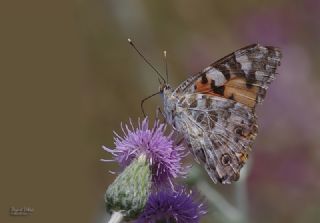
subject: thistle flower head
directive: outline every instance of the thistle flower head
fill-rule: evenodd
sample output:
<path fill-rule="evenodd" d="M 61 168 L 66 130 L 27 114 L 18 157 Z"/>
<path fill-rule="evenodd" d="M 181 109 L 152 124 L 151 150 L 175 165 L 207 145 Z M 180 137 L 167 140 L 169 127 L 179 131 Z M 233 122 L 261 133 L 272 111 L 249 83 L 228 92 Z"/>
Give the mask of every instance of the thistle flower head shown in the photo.
<path fill-rule="evenodd" d="M 167 190 L 158 192 L 150 195 L 147 202 L 143 212 L 142 213 L 135 223 L 149 223 L 164 222 L 187 223 L 198 223 L 202 215 L 206 214 L 206 209 L 204 204 L 196 200 L 194 195 L 190 192 L 191 193 L 187 193 L 184 189 L 180 189 L 177 191 Z"/>
<path fill-rule="evenodd" d="M 152 182 L 157 185 L 165 183 L 171 183 L 171 179 L 176 177 L 179 175 L 184 173 L 181 163 L 181 159 L 185 154 L 184 147 L 175 143 L 173 139 L 173 133 L 166 135 L 165 132 L 166 126 L 156 121 L 155 122 L 152 128 L 149 128 L 149 122 L 147 117 L 142 122 L 138 121 L 138 127 L 135 128 L 130 119 L 130 126 L 126 125 L 123 127 L 121 124 L 123 136 L 115 133 L 115 149 L 111 149 L 104 147 L 103 148 L 114 156 L 114 159 L 124 168 L 130 164 L 133 160 L 141 155 L 145 155 L 150 166 L 152 177 Z"/>

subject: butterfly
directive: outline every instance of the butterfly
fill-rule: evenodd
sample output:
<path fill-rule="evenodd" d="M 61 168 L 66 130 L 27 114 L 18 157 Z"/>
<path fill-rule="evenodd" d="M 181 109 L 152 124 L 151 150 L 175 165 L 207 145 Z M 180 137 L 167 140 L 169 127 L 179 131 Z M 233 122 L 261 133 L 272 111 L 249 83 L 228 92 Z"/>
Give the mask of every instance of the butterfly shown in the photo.
<path fill-rule="evenodd" d="M 163 77 L 160 87 L 160 93 L 163 99 L 163 109 L 166 122 L 172 125 L 173 128 L 181 134 L 189 147 L 197 162 L 203 165 L 208 174 L 214 183 L 220 183 L 224 184 L 239 180 L 240 175 L 240 171 L 246 162 L 250 153 L 258 131 L 257 119 L 255 111 L 256 105 L 261 103 L 265 97 L 268 86 L 275 78 L 277 67 L 280 65 L 281 53 L 278 48 L 270 46 L 263 46 L 259 44 L 253 44 L 240 49 L 211 64 L 200 72 L 192 76 L 183 82 L 174 90 Z"/>

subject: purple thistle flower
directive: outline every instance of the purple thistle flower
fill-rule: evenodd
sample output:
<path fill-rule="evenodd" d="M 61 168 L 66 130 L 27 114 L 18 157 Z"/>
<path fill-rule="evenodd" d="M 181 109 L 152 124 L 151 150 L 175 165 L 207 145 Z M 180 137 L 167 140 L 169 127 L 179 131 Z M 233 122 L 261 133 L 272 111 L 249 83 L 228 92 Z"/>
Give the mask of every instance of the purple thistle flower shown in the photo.
<path fill-rule="evenodd" d="M 175 143 L 173 139 L 173 131 L 167 137 L 165 134 L 166 125 L 160 124 L 158 120 L 150 130 L 149 128 L 149 122 L 147 117 L 142 122 L 138 121 L 138 127 L 135 129 L 130 119 L 130 127 L 126 124 L 124 129 L 121 124 L 122 131 L 124 135 L 123 137 L 114 132 L 115 136 L 115 149 L 110 149 L 103 146 L 104 150 L 111 153 L 116 161 L 124 168 L 128 166 L 134 159 L 144 154 L 149 162 L 152 174 L 152 182 L 156 184 L 156 185 L 168 183 L 172 184 L 171 179 L 185 173 L 181 165 L 181 160 L 186 154 L 184 151 L 184 147 Z M 105 162 L 109 160 L 101 160 Z"/>
<path fill-rule="evenodd" d="M 149 223 L 164 222 L 187 223 L 199 223 L 201 216 L 207 213 L 205 205 L 201 202 L 197 201 L 192 193 L 187 193 L 184 189 L 180 189 L 176 191 L 171 191 L 167 190 L 158 192 L 149 196 L 147 203 L 142 213 L 135 223 Z"/>

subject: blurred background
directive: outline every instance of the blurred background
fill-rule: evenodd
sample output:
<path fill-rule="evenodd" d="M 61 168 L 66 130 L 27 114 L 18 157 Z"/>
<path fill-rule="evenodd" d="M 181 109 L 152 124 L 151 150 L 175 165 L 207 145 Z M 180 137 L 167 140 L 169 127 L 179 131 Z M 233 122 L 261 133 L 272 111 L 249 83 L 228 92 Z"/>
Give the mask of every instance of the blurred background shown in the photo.
<path fill-rule="evenodd" d="M 157 76 L 134 51 L 126 41 L 130 37 L 154 66 L 164 73 L 163 49 L 167 51 L 170 83 L 174 88 L 186 78 L 233 51 L 249 44 L 256 43 L 280 47 L 284 54 L 277 78 L 271 85 L 265 101 L 258 109 L 259 132 L 249 163 L 239 182 L 228 186 L 213 185 L 196 165 L 191 172 L 196 178 L 192 185 L 208 198 L 209 212 L 202 222 L 292 222 L 320 222 L 320 103 L 317 97 L 320 92 L 320 28 L 320 0 L 220 1 L 209 0 L 197 1 L 182 0 L 168 1 L 80 0 L 64 2 L 54 1 L 15 4 L 8 1 L 8 5 L 1 7 L 5 16 L 2 35 L 1 71 L 3 104 L 1 149 L 3 161 L 1 165 L 1 213 L 7 222 L 52 222 L 56 221 L 89 222 L 100 223 L 106 220 L 103 197 L 105 190 L 115 177 L 107 171 L 118 171 L 117 165 L 102 163 L 98 159 L 112 157 L 101 149 L 101 145 L 113 146 L 113 130 L 119 131 L 121 122 L 142 117 L 140 101 L 158 90 Z M 27 217 L 12 217 L 7 213 L 11 206 L 35 208 L 34 214 Z M 155 97 L 146 103 L 147 114 L 153 115 L 157 106 L 162 105 L 160 98 Z"/>

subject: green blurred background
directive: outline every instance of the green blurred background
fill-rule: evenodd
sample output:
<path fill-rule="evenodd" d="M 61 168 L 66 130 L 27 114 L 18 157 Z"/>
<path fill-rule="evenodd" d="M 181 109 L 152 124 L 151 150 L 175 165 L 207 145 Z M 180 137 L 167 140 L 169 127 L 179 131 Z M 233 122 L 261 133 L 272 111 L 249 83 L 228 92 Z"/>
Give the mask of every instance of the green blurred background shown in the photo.
<path fill-rule="evenodd" d="M 278 77 L 270 87 L 264 104 L 258 108 L 260 129 L 251 158 L 251 165 L 247 179 L 234 185 L 224 186 L 214 185 L 207 181 L 212 188 L 241 213 L 245 212 L 247 222 L 320 222 L 320 103 L 318 98 L 320 79 L 320 0 L 293 1 L 285 0 L 259 1 L 255 0 L 239 1 L 193 1 L 189 0 L 157 1 L 114 0 L 42 1 L 2 1 L 0 6 L 1 14 L 0 60 L 1 86 L 1 159 L 0 222 L 105 222 L 106 217 L 103 200 L 104 191 L 114 178 L 108 171 L 116 171 L 118 166 L 99 162 L 99 158 L 110 158 L 100 145 L 113 146 L 113 130 L 119 131 L 120 122 L 141 117 L 140 100 L 158 90 L 158 81 L 156 76 L 127 43 L 129 36 L 160 71 L 164 71 L 162 51 L 167 50 L 171 86 L 176 86 L 191 74 L 196 73 L 212 62 L 239 48 L 252 43 L 258 43 L 277 46 L 282 49 L 283 58 Z M 219 204 L 210 204 L 209 213 L 203 222 L 233 222 L 219 211 Z M 12 207 L 32 207 L 36 210 L 30 217 L 11 217 L 8 209 Z M 147 102 L 146 107 L 149 114 L 154 114 L 155 108 L 162 103 L 157 97 Z M 211 200 L 223 201 L 213 196 Z M 198 180 L 206 181 L 205 176 Z"/>

